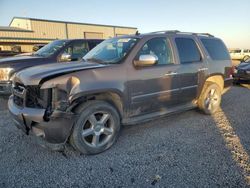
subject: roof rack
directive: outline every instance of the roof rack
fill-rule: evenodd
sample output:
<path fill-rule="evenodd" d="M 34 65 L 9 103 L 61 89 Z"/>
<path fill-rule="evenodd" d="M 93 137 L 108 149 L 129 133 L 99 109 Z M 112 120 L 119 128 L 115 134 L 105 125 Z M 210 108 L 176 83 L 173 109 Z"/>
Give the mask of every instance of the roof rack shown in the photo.
<path fill-rule="evenodd" d="M 207 36 L 212 37 L 214 37 L 214 35 L 212 35 L 209 33 L 197 33 L 197 35 Z"/>
<path fill-rule="evenodd" d="M 150 32 L 149 34 L 163 33 L 166 34 L 184 34 L 195 35 L 206 36 L 210 37 L 214 37 L 214 36 L 208 33 L 200 33 L 186 32 L 182 32 L 178 30 L 161 30 L 163 31 Z"/>
<path fill-rule="evenodd" d="M 214 36 L 208 33 L 200 33 L 186 32 L 177 32 L 180 34 L 185 34 L 194 35 L 205 36 L 214 37 Z"/>
<path fill-rule="evenodd" d="M 165 33 L 163 34 L 168 33 L 177 33 L 181 31 L 178 30 L 164 30 L 160 31 L 150 32 L 151 34 L 160 33 Z"/>

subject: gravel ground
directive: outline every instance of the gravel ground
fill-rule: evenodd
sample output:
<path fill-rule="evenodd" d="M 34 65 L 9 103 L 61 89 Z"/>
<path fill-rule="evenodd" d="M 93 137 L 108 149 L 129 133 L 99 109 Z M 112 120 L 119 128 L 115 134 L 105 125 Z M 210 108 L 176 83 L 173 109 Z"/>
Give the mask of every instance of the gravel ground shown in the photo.
<path fill-rule="evenodd" d="M 218 112 L 214 117 L 204 115 L 195 110 L 190 111 L 163 118 L 136 126 L 126 126 L 123 130 L 117 142 L 110 150 L 95 156 L 89 156 L 81 155 L 68 147 L 65 152 L 54 152 L 39 146 L 33 137 L 28 137 L 15 127 L 7 111 L 1 107 L 0 116 L 0 187 L 247 187 L 247 183 L 246 179 L 250 170 L 249 166 L 250 144 L 250 118 L 248 110 L 250 103 L 250 94 L 249 89 L 242 87 L 234 87 L 223 96 L 222 111 Z M 233 138 L 237 138 L 235 144 Z"/>

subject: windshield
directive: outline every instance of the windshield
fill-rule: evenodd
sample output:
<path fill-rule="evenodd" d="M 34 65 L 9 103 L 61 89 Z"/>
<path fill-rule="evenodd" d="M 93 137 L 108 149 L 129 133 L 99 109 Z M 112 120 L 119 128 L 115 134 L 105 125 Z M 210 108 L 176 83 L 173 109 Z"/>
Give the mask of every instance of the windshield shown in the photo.
<path fill-rule="evenodd" d="M 59 49 L 64 46 L 67 41 L 65 40 L 57 40 L 55 41 L 54 41 L 46 45 L 40 49 L 36 52 L 33 54 L 36 55 L 44 57 L 48 57 L 52 55 Z"/>
<path fill-rule="evenodd" d="M 241 53 L 241 50 L 230 50 L 230 53 Z"/>
<path fill-rule="evenodd" d="M 82 58 L 85 60 L 93 61 L 101 63 L 110 63 L 114 64 L 120 62 L 129 52 L 136 43 L 138 39 L 134 38 L 113 38 L 104 41 L 94 48 Z"/>

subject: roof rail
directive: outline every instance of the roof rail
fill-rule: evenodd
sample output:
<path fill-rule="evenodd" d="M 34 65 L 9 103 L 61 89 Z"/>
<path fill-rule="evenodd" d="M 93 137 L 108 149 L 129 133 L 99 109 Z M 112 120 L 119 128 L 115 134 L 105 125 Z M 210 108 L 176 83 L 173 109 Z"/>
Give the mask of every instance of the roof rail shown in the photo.
<path fill-rule="evenodd" d="M 163 34 L 168 33 L 177 33 L 181 31 L 177 30 L 163 30 L 161 31 L 149 32 L 153 34 L 156 33 L 165 33 Z"/>
<path fill-rule="evenodd" d="M 214 37 L 214 35 L 212 35 L 209 33 L 197 33 L 197 35 L 207 36 L 212 37 Z"/>
<path fill-rule="evenodd" d="M 183 34 L 196 35 L 205 36 L 214 37 L 214 36 L 208 33 L 200 33 L 186 32 L 178 32 L 179 34 Z"/>
<path fill-rule="evenodd" d="M 178 30 L 163 30 L 161 31 L 151 32 L 148 34 L 154 34 L 159 33 L 170 34 L 174 33 L 172 34 L 183 34 L 196 35 L 205 36 L 214 37 L 214 36 L 208 33 L 200 33 L 186 32 L 182 32 Z"/>

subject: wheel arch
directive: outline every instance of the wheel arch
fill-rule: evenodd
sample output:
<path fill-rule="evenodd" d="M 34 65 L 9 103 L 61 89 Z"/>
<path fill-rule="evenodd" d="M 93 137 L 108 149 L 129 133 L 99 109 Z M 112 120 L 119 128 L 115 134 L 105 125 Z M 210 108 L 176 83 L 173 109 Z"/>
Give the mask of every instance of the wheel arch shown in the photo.
<path fill-rule="evenodd" d="M 209 82 L 207 81 L 212 82 L 218 84 L 218 85 L 220 88 L 222 92 L 224 88 L 224 76 L 221 74 L 215 74 L 217 75 L 212 75 L 208 77 L 207 78 L 205 81 L 205 82 Z"/>
<path fill-rule="evenodd" d="M 215 83 L 220 87 L 221 91 L 221 93 L 224 89 L 224 75 L 222 74 L 212 74 L 208 76 L 204 79 L 204 80 L 200 86 L 198 90 L 198 99 L 201 94 L 206 82 L 211 82 Z"/>
<path fill-rule="evenodd" d="M 76 95 L 71 99 L 71 111 L 73 112 L 77 112 L 79 108 L 83 105 L 88 101 L 93 100 L 102 100 L 107 102 L 114 106 L 116 109 L 121 119 L 124 115 L 124 105 L 125 103 L 124 98 L 121 92 L 114 90 L 110 89 L 112 90 L 99 91 L 91 92 L 83 92 Z"/>

